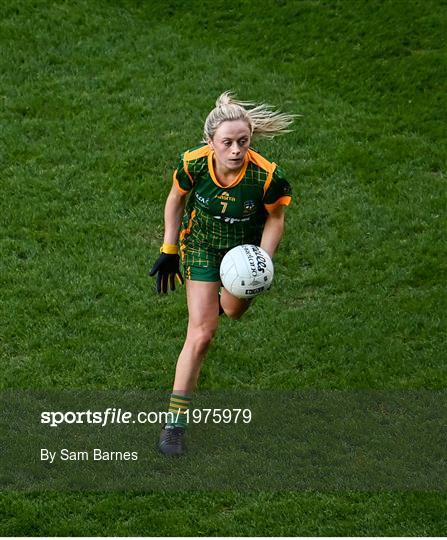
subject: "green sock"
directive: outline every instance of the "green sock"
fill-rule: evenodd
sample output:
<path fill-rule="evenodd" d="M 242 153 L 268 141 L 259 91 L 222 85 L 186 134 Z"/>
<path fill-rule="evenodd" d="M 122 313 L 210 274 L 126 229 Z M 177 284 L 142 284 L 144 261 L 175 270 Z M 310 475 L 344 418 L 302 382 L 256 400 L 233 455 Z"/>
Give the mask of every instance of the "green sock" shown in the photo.
<path fill-rule="evenodd" d="M 187 412 L 191 403 L 191 396 L 185 395 L 180 395 L 172 393 L 171 396 L 169 406 L 169 412 L 172 413 L 171 418 L 167 423 L 168 426 L 187 428 L 187 420 L 188 419 Z"/>

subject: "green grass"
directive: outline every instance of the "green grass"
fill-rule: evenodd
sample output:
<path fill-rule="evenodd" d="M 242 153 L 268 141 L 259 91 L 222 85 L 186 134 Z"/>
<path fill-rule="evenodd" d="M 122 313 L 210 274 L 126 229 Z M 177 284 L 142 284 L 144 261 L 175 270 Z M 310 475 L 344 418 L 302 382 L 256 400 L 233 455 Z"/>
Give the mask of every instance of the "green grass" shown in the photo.
<path fill-rule="evenodd" d="M 6 503 L 0 498 L 0 508 L 4 517 L 3 535 L 35 535 L 80 536 L 109 535 L 128 536 L 132 535 L 189 536 L 268 536 L 273 535 L 292 536 L 298 534 L 305 536 L 334 536 L 355 534 L 359 536 L 433 536 L 446 529 L 446 501 L 434 494 L 410 494 L 384 493 L 368 495 L 352 493 L 335 494 L 302 493 L 245 495 L 229 493 L 203 494 L 184 491 L 177 494 L 140 494 L 136 493 L 94 494 L 79 496 L 53 493 L 27 496 L 9 495 Z"/>
<path fill-rule="evenodd" d="M 292 135 L 255 144 L 264 154 L 282 165 L 295 190 L 295 202 L 287 211 L 287 232 L 276 260 L 276 285 L 239 324 L 224 321 L 204 365 L 201 388 L 441 389 L 446 387 L 445 338 L 446 80 L 447 70 L 445 36 L 447 5 L 441 1 L 245 1 L 235 4 L 226 2 L 130 1 L 2 1 L 1 6 L 0 108 L 1 222 L 1 388 L 109 388 L 168 389 L 186 326 L 184 291 L 159 299 L 146 274 L 162 239 L 162 211 L 178 153 L 200 141 L 204 119 L 220 92 L 232 88 L 242 99 L 265 100 L 289 112 L 303 114 Z M 2 535 L 256 535 L 443 535 L 446 531 L 445 493 L 213 494 L 183 492 L 178 494 L 1 494 Z"/>

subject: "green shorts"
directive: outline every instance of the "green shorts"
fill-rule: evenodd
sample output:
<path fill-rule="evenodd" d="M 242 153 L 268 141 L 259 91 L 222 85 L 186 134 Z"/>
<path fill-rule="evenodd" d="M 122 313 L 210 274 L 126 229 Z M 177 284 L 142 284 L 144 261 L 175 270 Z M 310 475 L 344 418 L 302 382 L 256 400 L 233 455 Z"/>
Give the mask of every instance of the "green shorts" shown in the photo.
<path fill-rule="evenodd" d="M 193 248 L 182 243 L 181 248 L 181 257 L 184 268 L 186 279 L 197 281 L 220 282 L 220 265 L 223 258 L 228 249 L 218 250 L 199 248 Z"/>

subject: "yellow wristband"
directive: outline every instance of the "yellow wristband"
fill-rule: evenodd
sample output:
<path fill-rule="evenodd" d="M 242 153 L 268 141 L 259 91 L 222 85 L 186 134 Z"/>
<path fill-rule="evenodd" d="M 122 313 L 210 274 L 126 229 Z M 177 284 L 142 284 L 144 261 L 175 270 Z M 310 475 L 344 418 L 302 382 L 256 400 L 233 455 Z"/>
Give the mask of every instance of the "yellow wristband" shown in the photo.
<path fill-rule="evenodd" d="M 171 254 L 178 254 L 178 245 L 168 244 L 163 243 L 160 249 L 160 253 Z"/>

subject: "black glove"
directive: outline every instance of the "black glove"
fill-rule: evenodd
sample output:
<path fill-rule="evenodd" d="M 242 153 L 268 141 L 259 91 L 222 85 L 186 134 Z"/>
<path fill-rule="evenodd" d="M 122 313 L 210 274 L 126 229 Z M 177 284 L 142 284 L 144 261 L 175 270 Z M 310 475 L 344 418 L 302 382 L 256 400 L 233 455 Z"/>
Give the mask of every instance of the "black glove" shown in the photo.
<path fill-rule="evenodd" d="M 167 293 L 168 289 L 168 279 L 169 281 L 171 290 L 175 291 L 175 278 L 177 277 L 182 284 L 185 282 L 180 271 L 180 259 L 178 254 L 167 254 L 162 252 L 156 261 L 149 274 L 151 277 L 157 274 L 157 280 L 156 285 L 158 293 Z"/>

